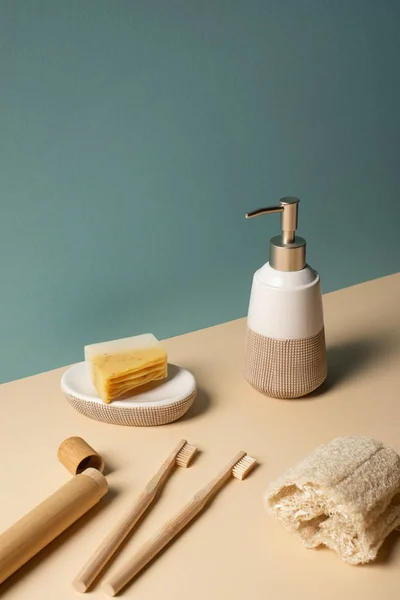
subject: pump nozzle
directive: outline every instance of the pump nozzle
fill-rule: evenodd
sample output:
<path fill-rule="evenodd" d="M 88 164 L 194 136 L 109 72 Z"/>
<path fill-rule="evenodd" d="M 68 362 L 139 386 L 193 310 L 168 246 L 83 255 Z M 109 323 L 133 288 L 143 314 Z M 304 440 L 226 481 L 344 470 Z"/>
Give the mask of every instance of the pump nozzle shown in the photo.
<path fill-rule="evenodd" d="M 295 197 L 285 197 L 280 200 L 279 206 L 267 207 L 250 212 L 245 215 L 246 218 L 251 218 L 265 214 L 275 213 L 279 212 L 282 213 L 281 220 L 282 242 L 286 244 L 294 243 L 295 239 L 295 233 L 298 223 L 298 203 L 301 201 Z"/>
<path fill-rule="evenodd" d="M 271 254 L 270 265 L 279 270 L 289 271 L 302 269 L 305 265 L 305 240 L 295 235 L 298 224 L 298 205 L 300 201 L 297 197 L 285 197 L 280 199 L 279 205 L 260 209 L 250 212 L 245 215 L 246 218 L 251 218 L 265 214 L 276 213 L 281 213 L 281 236 L 271 239 Z"/>

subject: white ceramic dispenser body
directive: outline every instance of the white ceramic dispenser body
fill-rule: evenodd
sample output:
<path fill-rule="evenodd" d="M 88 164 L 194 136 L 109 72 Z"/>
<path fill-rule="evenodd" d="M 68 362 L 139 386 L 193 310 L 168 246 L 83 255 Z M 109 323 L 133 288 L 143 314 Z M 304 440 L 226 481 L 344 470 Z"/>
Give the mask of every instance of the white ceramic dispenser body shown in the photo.
<path fill-rule="evenodd" d="M 268 262 L 254 274 L 248 312 L 244 375 L 246 379 L 253 387 L 269 396 L 285 399 L 301 397 L 313 391 L 323 383 L 327 375 L 326 352 L 322 300 L 319 275 L 309 266 L 305 264 L 305 243 L 301 238 L 295 238 L 302 241 L 296 245 L 288 243 L 285 247 L 303 253 L 304 267 L 297 270 L 280 270 L 275 268 Z M 279 259 L 274 262 L 284 267 L 287 261 Z M 304 248 L 299 251 L 300 245 Z"/>

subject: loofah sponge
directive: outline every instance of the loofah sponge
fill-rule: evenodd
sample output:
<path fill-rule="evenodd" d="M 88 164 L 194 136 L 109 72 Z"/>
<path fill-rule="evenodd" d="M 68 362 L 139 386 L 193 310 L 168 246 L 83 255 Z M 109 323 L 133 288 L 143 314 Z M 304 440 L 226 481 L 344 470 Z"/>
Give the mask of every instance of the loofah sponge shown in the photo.
<path fill-rule="evenodd" d="M 336 551 L 345 562 L 352 564 L 365 563 L 374 559 L 386 536 L 400 524 L 400 457 L 395 451 L 372 439 L 360 437 L 343 437 L 319 447 L 295 467 L 289 470 L 268 488 L 265 497 L 266 508 L 290 531 L 296 534 L 307 549 L 324 545 Z"/>

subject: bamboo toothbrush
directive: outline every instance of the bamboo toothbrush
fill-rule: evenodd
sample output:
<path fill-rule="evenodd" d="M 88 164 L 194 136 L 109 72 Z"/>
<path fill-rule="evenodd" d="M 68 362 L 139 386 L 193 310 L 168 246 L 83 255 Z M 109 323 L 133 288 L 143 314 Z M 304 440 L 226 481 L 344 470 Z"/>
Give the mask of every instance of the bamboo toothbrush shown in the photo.
<path fill-rule="evenodd" d="M 146 510 L 155 499 L 157 493 L 162 487 L 171 474 L 174 469 L 175 465 L 186 468 L 190 463 L 197 449 L 196 447 L 188 444 L 186 440 L 181 440 L 175 448 L 167 458 L 139 496 L 129 511 L 113 530 L 112 529 L 80 572 L 72 583 L 73 587 L 80 592 L 86 592 L 95 579 L 100 573 L 121 544 L 142 516 Z"/>
<path fill-rule="evenodd" d="M 209 502 L 212 498 L 232 476 L 241 480 L 256 466 L 256 460 L 241 451 L 214 479 L 195 495 L 191 501 L 173 518 L 164 525 L 161 530 L 146 543 L 142 547 L 133 558 L 120 568 L 103 583 L 102 590 L 113 597 L 124 587 L 192 520 Z"/>

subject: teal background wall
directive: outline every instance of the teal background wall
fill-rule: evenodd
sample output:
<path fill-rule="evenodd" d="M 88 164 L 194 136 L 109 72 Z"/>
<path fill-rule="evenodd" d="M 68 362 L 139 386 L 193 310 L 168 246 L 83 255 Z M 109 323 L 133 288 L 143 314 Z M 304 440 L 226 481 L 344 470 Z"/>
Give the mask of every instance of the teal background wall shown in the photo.
<path fill-rule="evenodd" d="M 326 292 L 399 270 L 400 246 L 400 171 L 399 167 L 400 45 L 398 30 L 400 2 L 379 0 L 195 0 L 0 0 L 0 262 L 0 381 L 7 381 L 82 359 L 83 344 L 151 331 L 161 338 L 236 318 L 246 313 L 252 274 L 267 259 L 268 239 L 279 231 L 277 215 L 246 222 L 244 213 L 288 194 L 301 197 L 300 234 L 308 239 L 308 260 L 321 274 Z"/>

